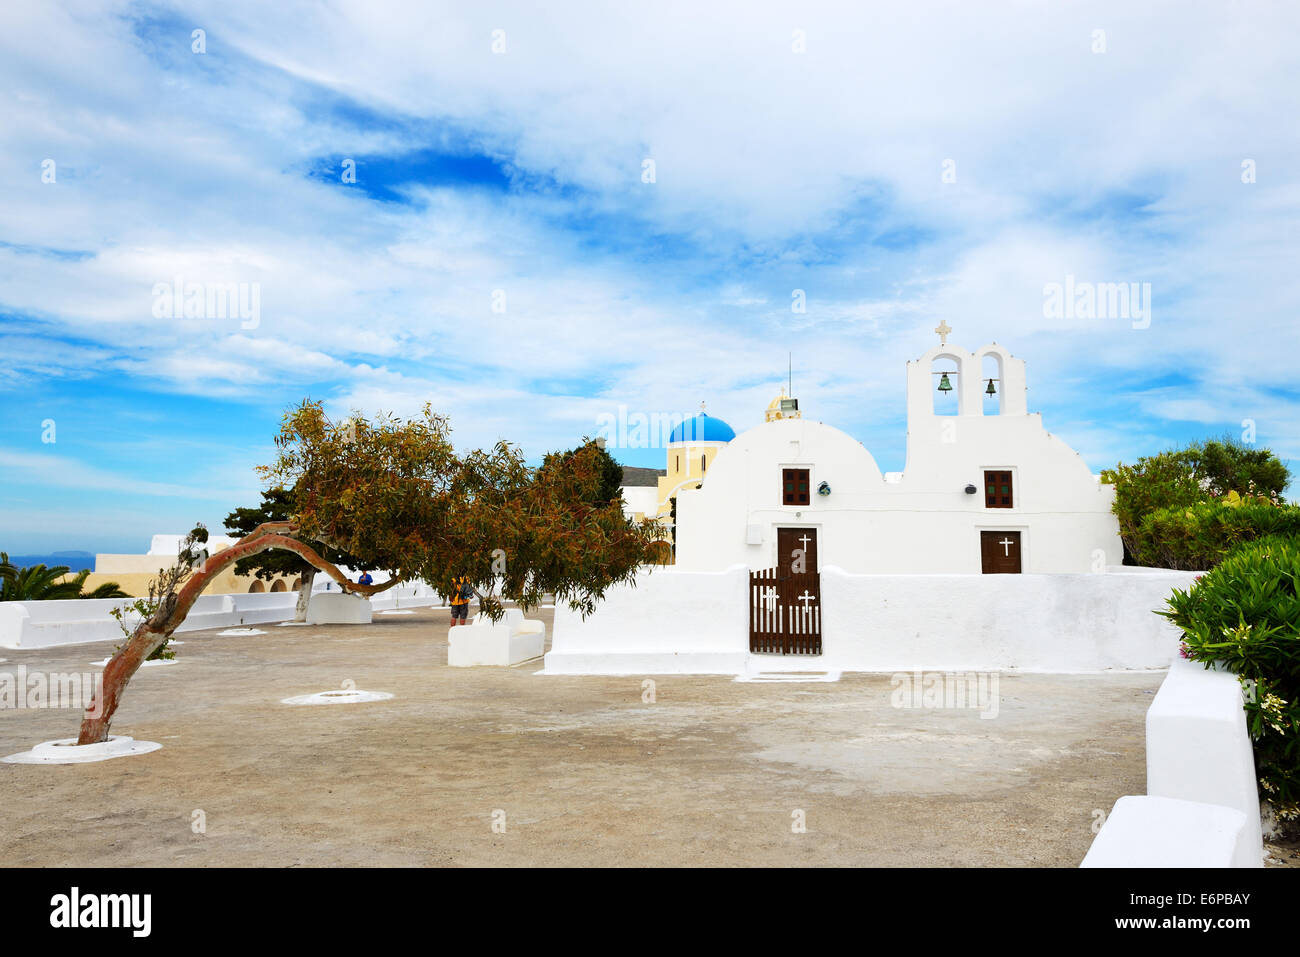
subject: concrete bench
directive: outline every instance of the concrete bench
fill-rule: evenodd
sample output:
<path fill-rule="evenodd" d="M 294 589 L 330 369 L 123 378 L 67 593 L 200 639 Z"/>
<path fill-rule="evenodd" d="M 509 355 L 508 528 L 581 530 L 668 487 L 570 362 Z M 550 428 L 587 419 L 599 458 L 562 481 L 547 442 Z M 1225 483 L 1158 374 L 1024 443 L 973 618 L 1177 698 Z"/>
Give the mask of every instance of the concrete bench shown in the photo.
<path fill-rule="evenodd" d="M 542 656 L 545 648 L 545 625 L 542 621 L 524 619 L 522 610 L 505 609 L 505 615 L 500 622 L 494 623 L 482 614 L 476 616 L 470 625 L 451 628 L 449 635 L 448 664 L 454 667 L 495 666 L 508 666 Z"/>
<path fill-rule="evenodd" d="M 1247 815 L 1230 807 L 1164 797 L 1124 796 L 1117 801 L 1080 866 L 1084 868 L 1159 868 L 1176 867 L 1199 868 L 1262 867 L 1260 845 L 1249 829 Z"/>
<path fill-rule="evenodd" d="M 355 595 L 325 591 L 313 593 L 310 598 L 307 614 L 307 625 L 329 624 L 370 624 L 372 620 L 372 606 L 368 600 Z"/>

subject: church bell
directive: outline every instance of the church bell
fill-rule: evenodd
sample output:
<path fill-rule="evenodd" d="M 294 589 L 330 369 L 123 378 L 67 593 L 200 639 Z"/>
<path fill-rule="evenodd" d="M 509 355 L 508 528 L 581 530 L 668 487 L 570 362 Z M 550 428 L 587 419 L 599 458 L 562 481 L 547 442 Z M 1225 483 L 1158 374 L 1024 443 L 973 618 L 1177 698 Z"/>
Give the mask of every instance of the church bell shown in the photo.
<path fill-rule="evenodd" d="M 947 373 L 946 372 L 942 374 L 937 390 L 944 393 L 951 392 L 953 388 L 951 384 Z"/>

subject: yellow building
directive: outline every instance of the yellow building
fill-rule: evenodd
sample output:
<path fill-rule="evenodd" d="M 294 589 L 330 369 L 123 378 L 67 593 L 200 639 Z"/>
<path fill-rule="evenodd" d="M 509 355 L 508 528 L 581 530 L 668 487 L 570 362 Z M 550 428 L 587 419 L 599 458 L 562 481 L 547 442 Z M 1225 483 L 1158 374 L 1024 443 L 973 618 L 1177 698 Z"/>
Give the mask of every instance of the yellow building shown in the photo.
<path fill-rule="evenodd" d="M 131 597 L 147 597 L 149 582 L 157 578 L 161 569 L 170 566 L 174 560 L 180 536 L 155 536 L 149 554 L 97 554 L 94 572 L 87 577 L 83 589 L 89 591 L 106 582 L 114 582 Z M 301 583 L 297 576 L 277 575 L 269 581 L 251 576 L 234 574 L 233 565 L 219 573 L 205 591 L 206 594 L 224 594 L 294 591 L 300 590 Z M 211 536 L 208 543 L 210 553 L 215 554 L 233 544 L 235 540 L 222 536 Z"/>

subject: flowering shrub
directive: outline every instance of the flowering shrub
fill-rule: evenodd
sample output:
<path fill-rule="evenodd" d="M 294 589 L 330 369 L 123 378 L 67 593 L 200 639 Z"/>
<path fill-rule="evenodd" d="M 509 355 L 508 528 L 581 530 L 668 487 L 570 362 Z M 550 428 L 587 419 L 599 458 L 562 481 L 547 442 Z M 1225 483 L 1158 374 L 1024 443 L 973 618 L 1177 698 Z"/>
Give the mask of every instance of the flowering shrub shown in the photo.
<path fill-rule="evenodd" d="M 1300 539 L 1273 535 L 1241 546 L 1185 591 L 1176 588 L 1162 614 L 1183 631 L 1182 656 L 1209 665 L 1216 662 L 1237 675 L 1243 684 L 1248 725 L 1253 742 L 1260 788 L 1281 821 L 1300 821 Z"/>

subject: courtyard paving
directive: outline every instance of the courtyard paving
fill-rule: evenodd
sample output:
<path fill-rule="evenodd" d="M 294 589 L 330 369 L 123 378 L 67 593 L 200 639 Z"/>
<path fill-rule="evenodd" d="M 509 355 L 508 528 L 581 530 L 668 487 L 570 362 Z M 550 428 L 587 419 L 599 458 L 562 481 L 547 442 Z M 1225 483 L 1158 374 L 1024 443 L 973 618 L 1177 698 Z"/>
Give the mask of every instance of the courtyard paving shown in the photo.
<path fill-rule="evenodd" d="M 1077 866 L 1091 843 L 1096 810 L 1109 810 L 1118 796 L 1145 792 L 1143 717 L 1163 676 L 1154 673 L 1083 676 L 1003 675 L 995 719 L 974 709 L 894 708 L 890 675 L 849 674 L 836 683 L 740 683 L 726 677 L 655 676 L 654 702 L 645 701 L 644 677 L 561 677 L 538 675 L 540 661 L 506 669 L 446 667 L 448 611 L 429 607 L 408 615 L 377 615 L 372 626 L 261 627 L 266 635 L 220 638 L 214 631 L 182 634 L 177 665 L 142 669 L 130 685 L 112 731 L 164 745 L 148 755 L 77 766 L 0 765 L 0 866 L 708 865 Z M 72 710 L 0 710 L 0 755 L 75 734 L 80 716 Z M 88 671 L 112 646 L 99 644 L 52 650 L 0 651 L 0 670 Z M 297 708 L 280 703 L 286 697 L 339 688 L 349 680 L 362 690 L 392 692 L 392 701 Z"/>

